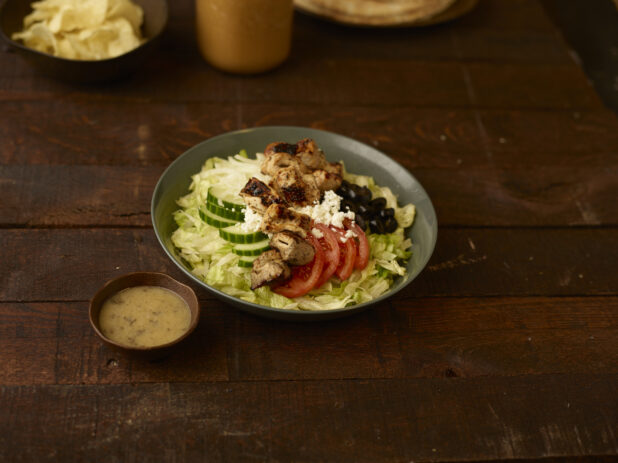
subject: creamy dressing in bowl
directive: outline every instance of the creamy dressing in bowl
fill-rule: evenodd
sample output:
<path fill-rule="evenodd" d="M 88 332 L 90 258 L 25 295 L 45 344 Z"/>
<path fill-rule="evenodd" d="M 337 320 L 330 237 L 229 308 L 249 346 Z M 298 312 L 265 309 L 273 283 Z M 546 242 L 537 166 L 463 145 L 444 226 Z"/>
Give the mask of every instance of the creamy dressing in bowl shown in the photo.
<path fill-rule="evenodd" d="M 102 306 L 99 315 L 99 324 L 101 333 L 110 340 L 129 347 L 152 347 L 167 344 L 177 339 L 189 330 L 191 323 L 191 311 L 185 301 L 175 293 L 162 287 L 154 286 L 137 286 L 124 289 L 107 299 Z"/>

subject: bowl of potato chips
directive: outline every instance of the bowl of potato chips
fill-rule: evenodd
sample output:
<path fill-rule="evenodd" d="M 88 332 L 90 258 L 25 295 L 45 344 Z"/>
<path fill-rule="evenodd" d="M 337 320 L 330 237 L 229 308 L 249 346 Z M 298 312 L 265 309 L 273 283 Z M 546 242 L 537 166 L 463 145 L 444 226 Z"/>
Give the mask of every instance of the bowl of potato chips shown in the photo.
<path fill-rule="evenodd" d="M 74 82 L 98 82 L 116 80 L 125 76 L 138 69 L 153 50 L 167 24 L 168 8 L 166 0 L 38 0 L 6 0 L 0 8 L 0 34 L 12 47 L 41 72 L 51 77 Z"/>

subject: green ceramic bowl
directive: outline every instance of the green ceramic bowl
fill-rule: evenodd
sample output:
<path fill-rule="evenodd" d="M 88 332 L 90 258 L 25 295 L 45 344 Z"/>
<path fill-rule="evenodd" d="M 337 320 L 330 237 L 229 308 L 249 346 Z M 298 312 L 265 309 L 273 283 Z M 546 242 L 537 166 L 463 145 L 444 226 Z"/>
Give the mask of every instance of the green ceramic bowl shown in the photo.
<path fill-rule="evenodd" d="M 403 167 L 381 152 L 372 147 L 347 137 L 324 131 L 309 128 L 281 126 L 277 127 L 263 127 L 232 132 L 211 138 L 191 148 L 174 161 L 162 175 L 154 190 L 151 206 L 151 214 L 155 232 L 162 247 L 175 264 L 199 285 L 205 288 L 222 300 L 242 310 L 265 317 L 290 320 L 320 320 L 345 316 L 370 307 L 395 294 L 409 284 L 423 269 L 431 256 L 437 239 L 437 220 L 431 201 L 420 183 Z M 359 174 L 371 175 L 379 185 L 388 186 L 398 196 L 400 204 L 413 203 L 418 208 L 414 224 L 407 232 L 413 243 L 412 256 L 407 265 L 407 275 L 397 279 L 387 293 L 372 301 L 340 309 L 323 311 L 296 311 L 277 309 L 244 301 L 224 293 L 208 285 L 193 275 L 178 255 L 171 241 L 171 236 L 176 227 L 171 214 L 178 208 L 175 200 L 188 193 L 191 176 L 199 171 L 206 160 L 211 157 L 227 157 L 244 149 L 250 154 L 263 151 L 267 144 L 274 141 L 294 142 L 307 137 L 314 139 L 324 151 L 329 161 L 343 160 L 348 171 Z"/>

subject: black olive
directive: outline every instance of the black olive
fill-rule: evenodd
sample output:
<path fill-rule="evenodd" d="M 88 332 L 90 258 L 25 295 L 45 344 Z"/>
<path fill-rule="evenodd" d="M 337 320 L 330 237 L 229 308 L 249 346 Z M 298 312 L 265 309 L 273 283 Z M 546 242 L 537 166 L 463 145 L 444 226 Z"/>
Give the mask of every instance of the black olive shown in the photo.
<path fill-rule="evenodd" d="M 362 215 L 364 215 L 371 210 L 367 207 L 367 205 L 361 203 L 357 205 L 356 213 L 357 212 Z"/>
<path fill-rule="evenodd" d="M 366 228 L 366 224 L 365 221 L 361 215 L 357 214 L 356 213 L 355 220 L 356 224 L 363 230 L 367 229 Z"/>
<path fill-rule="evenodd" d="M 384 231 L 387 233 L 391 233 L 395 232 L 398 227 L 398 225 L 397 220 L 391 217 L 387 218 L 384 222 Z"/>
<path fill-rule="evenodd" d="M 370 206 L 376 210 L 378 210 L 382 209 L 386 207 L 386 199 L 384 198 L 376 198 L 372 200 L 369 202 Z"/>
<path fill-rule="evenodd" d="M 358 201 L 363 202 L 361 203 L 367 204 L 371 201 L 372 195 L 372 194 L 368 187 L 361 187 L 357 193 L 358 197 Z"/>
<path fill-rule="evenodd" d="M 373 219 L 379 220 L 378 216 L 377 218 L 375 214 L 375 213 L 370 210 L 369 210 L 362 214 L 361 214 L 365 221 L 369 221 Z"/>
<path fill-rule="evenodd" d="M 387 209 L 382 209 L 379 213 L 380 218 L 385 219 L 394 217 L 395 212 L 393 208 L 385 208 Z"/>
<path fill-rule="evenodd" d="M 384 234 L 385 230 L 384 229 L 384 224 L 380 221 L 376 219 L 371 219 L 369 222 L 369 227 L 372 233 L 383 234 Z"/>
<path fill-rule="evenodd" d="M 356 213 L 358 211 L 356 203 L 353 202 L 347 199 L 344 199 L 340 204 L 340 211 L 346 212 L 349 210 Z"/>
<path fill-rule="evenodd" d="M 336 191 L 336 194 L 344 198 L 349 199 L 350 197 L 350 188 L 343 185 Z"/>
<path fill-rule="evenodd" d="M 353 187 L 357 185 L 352 185 L 352 186 L 346 193 L 348 194 L 345 196 L 344 197 L 351 200 L 352 201 L 358 201 L 358 192 Z"/>

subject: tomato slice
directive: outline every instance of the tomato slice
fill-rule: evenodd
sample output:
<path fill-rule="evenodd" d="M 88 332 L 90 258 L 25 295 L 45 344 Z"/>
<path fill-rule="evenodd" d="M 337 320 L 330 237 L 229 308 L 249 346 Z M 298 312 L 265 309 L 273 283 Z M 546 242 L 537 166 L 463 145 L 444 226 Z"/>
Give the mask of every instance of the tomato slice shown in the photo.
<path fill-rule="evenodd" d="M 322 273 L 315 287 L 319 288 L 330 279 L 335 272 L 338 266 L 340 257 L 340 250 L 339 246 L 338 235 L 327 226 L 323 224 L 319 223 L 312 225 L 323 233 L 323 237 L 318 240 L 322 246 L 324 253 L 325 261 Z"/>
<path fill-rule="evenodd" d="M 356 258 L 357 248 L 355 240 L 349 237 L 344 243 L 339 242 L 340 254 L 339 264 L 335 272 L 339 279 L 343 281 L 349 278 L 354 269 L 354 265 Z M 342 230 L 338 232 L 341 236 L 345 236 L 345 231 Z"/>
<path fill-rule="evenodd" d="M 369 260 L 370 254 L 370 248 L 368 240 L 364 232 L 357 224 L 347 219 L 344 222 L 344 226 L 348 229 L 352 230 L 356 234 L 357 248 L 357 253 L 354 265 L 355 269 L 363 270 L 367 265 Z"/>
<path fill-rule="evenodd" d="M 313 261 L 303 266 L 296 266 L 292 268 L 292 278 L 282 285 L 272 288 L 273 291 L 288 298 L 293 298 L 302 296 L 306 294 L 315 287 L 322 273 L 324 265 L 324 252 L 318 240 L 310 232 L 306 239 L 311 243 L 315 250 L 315 255 Z"/>

